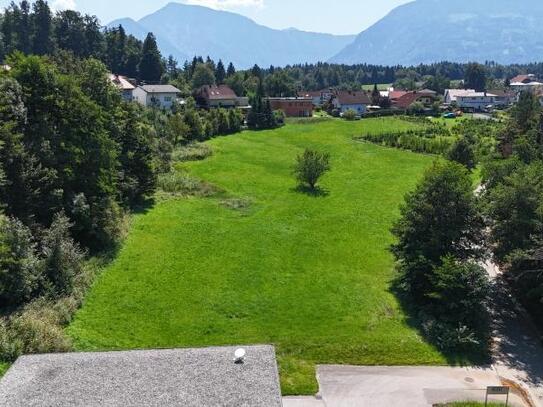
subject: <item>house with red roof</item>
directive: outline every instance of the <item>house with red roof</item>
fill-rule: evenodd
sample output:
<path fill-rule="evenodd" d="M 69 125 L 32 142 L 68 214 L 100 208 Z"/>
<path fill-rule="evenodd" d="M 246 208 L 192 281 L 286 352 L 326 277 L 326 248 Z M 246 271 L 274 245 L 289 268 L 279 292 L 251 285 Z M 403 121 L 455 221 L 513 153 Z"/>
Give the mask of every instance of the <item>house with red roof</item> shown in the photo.
<path fill-rule="evenodd" d="M 233 90 L 228 85 L 206 85 L 203 86 L 195 92 L 194 97 L 199 107 L 206 108 L 206 109 L 213 108 L 232 108 L 240 106 L 247 105 L 248 103 L 245 98 L 239 98 Z"/>
<path fill-rule="evenodd" d="M 436 99 L 436 92 L 432 91 L 424 90 L 422 91 L 411 91 L 406 93 L 402 96 L 394 101 L 392 106 L 402 109 L 408 109 L 412 105 L 417 102 L 421 103 L 428 108 Z"/>
<path fill-rule="evenodd" d="M 537 81 L 536 80 L 536 76 L 533 74 L 523 74 L 513 77 L 510 81 L 510 83 L 521 83 L 526 84 Z"/>

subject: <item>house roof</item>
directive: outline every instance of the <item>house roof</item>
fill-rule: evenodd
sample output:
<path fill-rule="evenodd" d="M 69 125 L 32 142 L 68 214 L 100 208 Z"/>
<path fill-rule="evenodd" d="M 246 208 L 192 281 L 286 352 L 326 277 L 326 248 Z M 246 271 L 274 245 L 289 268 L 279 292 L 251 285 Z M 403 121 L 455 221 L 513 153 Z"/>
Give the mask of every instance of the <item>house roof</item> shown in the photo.
<path fill-rule="evenodd" d="M 523 75 L 518 75 L 511 79 L 510 82 L 511 83 L 524 83 L 524 84 L 532 82 L 536 81 L 535 80 L 535 75 L 531 74 L 521 74 Z"/>
<path fill-rule="evenodd" d="M 445 92 L 445 96 L 449 95 L 451 101 L 456 101 L 457 97 L 467 95 L 474 93 L 475 93 L 475 89 L 446 89 Z"/>
<path fill-rule="evenodd" d="M 237 96 L 233 90 L 229 86 L 225 85 L 205 85 L 200 88 L 197 93 L 201 96 L 207 99 L 211 100 L 215 100 L 236 99 Z"/>
<path fill-rule="evenodd" d="M 113 74 L 109 74 L 109 78 L 114 85 L 118 88 L 122 90 L 132 90 L 136 88 L 135 86 L 130 83 L 126 77 L 118 75 Z"/>
<path fill-rule="evenodd" d="M 172 85 L 144 85 L 139 87 L 148 93 L 181 93 L 181 91 Z"/>
<path fill-rule="evenodd" d="M 458 96 L 458 98 L 464 98 L 462 99 L 468 98 L 472 98 L 491 97 L 495 97 L 498 95 L 488 92 L 474 92 L 467 94 Z"/>
<path fill-rule="evenodd" d="M 396 100 L 408 93 L 407 91 L 403 91 L 399 90 L 401 91 L 390 91 L 389 94 L 389 99 L 392 101 Z"/>
<path fill-rule="evenodd" d="M 286 101 L 284 102 L 293 101 L 299 101 L 312 102 L 312 98 L 310 97 L 268 97 L 267 99 L 271 101 Z"/>
<path fill-rule="evenodd" d="M 371 104 L 370 98 L 368 96 L 365 91 L 336 91 L 335 97 L 341 105 L 357 105 L 362 104 L 367 105 Z"/>
<path fill-rule="evenodd" d="M 495 95 L 499 97 L 514 97 L 516 96 L 515 92 L 510 91 L 506 90 L 489 90 L 490 93 Z"/>
<path fill-rule="evenodd" d="M 307 97 L 312 98 L 321 97 L 322 95 L 322 91 L 298 91 L 297 94 L 300 97 Z"/>
<path fill-rule="evenodd" d="M 511 82 L 510 86 L 515 87 L 524 87 L 528 88 L 531 87 L 542 86 L 543 84 L 543 83 L 536 81 L 532 81 L 527 83 L 523 82 Z"/>
<path fill-rule="evenodd" d="M 36 407 L 40 406 L 75 407 L 108 405 L 129 407 L 162 405 L 195 407 L 214 406 L 280 407 L 282 403 L 274 348 L 270 346 L 247 346 L 244 364 L 234 364 L 234 347 L 196 349 L 89 353 L 79 353 L 21 356 L 0 381 L 0 405 L 14 407 Z"/>
<path fill-rule="evenodd" d="M 395 105 L 400 108 L 405 109 L 406 109 L 414 103 L 419 99 L 423 97 L 433 97 L 436 95 L 435 94 L 419 91 L 411 91 L 413 92 L 408 92 L 398 99 L 396 100 Z"/>

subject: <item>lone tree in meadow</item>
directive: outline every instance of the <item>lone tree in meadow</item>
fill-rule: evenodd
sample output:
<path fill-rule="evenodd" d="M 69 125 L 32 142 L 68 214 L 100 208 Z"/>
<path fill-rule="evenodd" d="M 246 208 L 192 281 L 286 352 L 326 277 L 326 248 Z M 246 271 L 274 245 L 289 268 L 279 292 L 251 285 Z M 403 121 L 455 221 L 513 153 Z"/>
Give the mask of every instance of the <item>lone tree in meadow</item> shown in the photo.
<path fill-rule="evenodd" d="M 319 179 L 327 172 L 331 170 L 330 161 L 330 157 L 329 153 L 322 153 L 314 150 L 306 149 L 303 154 L 297 156 L 294 171 L 296 178 L 300 183 L 308 185 L 312 190 L 316 190 L 316 185 Z"/>

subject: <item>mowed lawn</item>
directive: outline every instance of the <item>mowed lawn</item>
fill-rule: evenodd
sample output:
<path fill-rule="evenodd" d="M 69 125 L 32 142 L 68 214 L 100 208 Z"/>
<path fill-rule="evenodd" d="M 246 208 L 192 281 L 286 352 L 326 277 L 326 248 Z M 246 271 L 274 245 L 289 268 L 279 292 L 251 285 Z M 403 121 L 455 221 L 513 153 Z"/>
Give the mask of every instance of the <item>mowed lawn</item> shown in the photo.
<path fill-rule="evenodd" d="M 392 257 L 387 250 L 392 240 L 389 230 L 405 193 L 414 187 L 432 157 L 353 141 L 353 136 L 370 131 L 387 131 L 415 126 L 397 118 L 349 122 L 334 120 L 321 122 L 293 123 L 274 131 L 251 132 L 215 139 L 209 143 L 215 154 L 206 160 L 182 165 L 193 175 L 211 183 L 223 191 L 216 197 L 175 199 L 160 203 L 146 213 L 135 217 L 130 235 L 115 261 L 103 272 L 68 331 L 78 350 L 184 347 L 270 343 L 277 347 L 283 392 L 287 394 L 307 394 L 316 392 L 315 363 L 400 365 L 445 363 L 445 357 L 423 341 L 416 330 L 410 327 L 390 288 L 394 274 Z M 333 169 L 320 182 L 326 194 L 313 196 L 298 192 L 291 172 L 295 156 L 308 147 L 331 153 Z M 230 199 L 243 199 L 250 206 L 233 209 Z"/>

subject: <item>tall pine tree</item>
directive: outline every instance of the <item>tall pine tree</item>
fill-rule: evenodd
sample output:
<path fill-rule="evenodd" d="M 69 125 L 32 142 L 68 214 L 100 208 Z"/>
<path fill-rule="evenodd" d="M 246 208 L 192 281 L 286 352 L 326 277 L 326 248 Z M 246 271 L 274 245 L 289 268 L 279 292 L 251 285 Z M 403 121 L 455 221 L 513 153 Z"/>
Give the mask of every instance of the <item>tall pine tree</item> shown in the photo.
<path fill-rule="evenodd" d="M 47 2 L 44 0 L 38 0 L 33 4 L 32 25 L 32 52 L 38 55 L 43 55 L 51 53 L 53 51 L 52 36 L 52 14 Z"/>
<path fill-rule="evenodd" d="M 149 33 L 146 38 L 143 44 L 142 58 L 139 64 L 139 75 L 141 80 L 148 82 L 160 82 L 163 72 L 163 67 L 161 55 L 158 48 L 155 36 L 151 33 Z"/>

